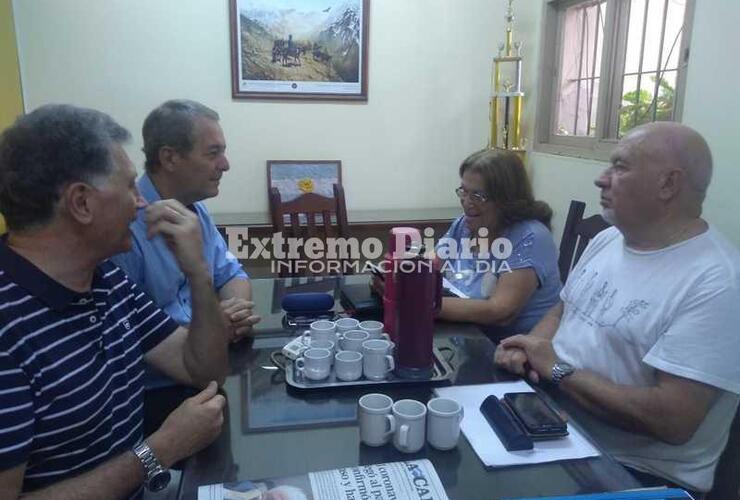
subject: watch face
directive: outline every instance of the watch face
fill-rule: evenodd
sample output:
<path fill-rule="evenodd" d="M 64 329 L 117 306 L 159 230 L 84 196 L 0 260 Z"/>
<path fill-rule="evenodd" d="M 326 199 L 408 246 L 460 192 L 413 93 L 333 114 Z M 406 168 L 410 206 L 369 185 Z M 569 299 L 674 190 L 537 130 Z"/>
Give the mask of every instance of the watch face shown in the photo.
<path fill-rule="evenodd" d="M 560 368 L 566 375 L 571 373 L 574 371 L 574 367 L 568 363 L 566 362 L 560 362 Z"/>
<path fill-rule="evenodd" d="M 167 487 L 170 481 L 171 477 L 170 472 L 168 470 L 159 472 L 152 476 L 148 483 L 148 489 L 153 492 L 160 491 Z"/>

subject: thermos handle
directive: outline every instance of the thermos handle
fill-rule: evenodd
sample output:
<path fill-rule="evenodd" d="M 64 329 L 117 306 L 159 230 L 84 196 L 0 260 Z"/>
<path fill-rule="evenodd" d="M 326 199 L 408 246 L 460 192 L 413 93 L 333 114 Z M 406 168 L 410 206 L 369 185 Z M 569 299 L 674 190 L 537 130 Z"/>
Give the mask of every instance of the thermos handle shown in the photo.
<path fill-rule="evenodd" d="M 437 270 L 434 271 L 436 281 L 434 306 L 433 313 L 435 317 L 439 314 L 442 305 L 443 291 L 442 278 L 441 273 Z"/>

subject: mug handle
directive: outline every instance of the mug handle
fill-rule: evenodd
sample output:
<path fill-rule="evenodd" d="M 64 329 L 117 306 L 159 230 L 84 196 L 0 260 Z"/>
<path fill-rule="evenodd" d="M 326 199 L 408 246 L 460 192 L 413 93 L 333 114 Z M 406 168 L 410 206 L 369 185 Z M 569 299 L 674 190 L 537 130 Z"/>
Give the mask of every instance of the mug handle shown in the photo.
<path fill-rule="evenodd" d="M 394 416 L 390 414 L 389 413 L 386 417 L 386 418 L 389 424 L 389 429 L 385 432 L 385 436 L 387 436 L 395 433 L 396 427 L 396 421 Z"/>
<path fill-rule="evenodd" d="M 388 363 L 388 367 L 386 370 L 386 372 L 390 372 L 394 370 L 395 368 L 395 364 L 393 356 L 387 355 L 385 357 Z"/>
<path fill-rule="evenodd" d="M 388 333 L 381 333 L 380 338 L 385 340 L 390 341 L 390 337 Z"/>
<path fill-rule="evenodd" d="M 284 371 L 285 369 L 286 358 L 281 351 L 275 351 L 270 354 L 270 359 L 273 364 L 277 367 Z"/>
<path fill-rule="evenodd" d="M 298 357 L 294 362 L 295 371 L 301 376 L 304 376 L 305 366 L 305 359 L 302 357 Z"/>
<path fill-rule="evenodd" d="M 301 336 L 301 342 L 305 345 L 310 346 L 310 341 L 311 335 L 310 330 L 306 330 Z"/>
<path fill-rule="evenodd" d="M 409 426 L 408 424 L 404 424 L 400 426 L 399 431 L 399 436 L 398 438 L 400 447 L 404 448 L 408 447 L 408 436 Z"/>

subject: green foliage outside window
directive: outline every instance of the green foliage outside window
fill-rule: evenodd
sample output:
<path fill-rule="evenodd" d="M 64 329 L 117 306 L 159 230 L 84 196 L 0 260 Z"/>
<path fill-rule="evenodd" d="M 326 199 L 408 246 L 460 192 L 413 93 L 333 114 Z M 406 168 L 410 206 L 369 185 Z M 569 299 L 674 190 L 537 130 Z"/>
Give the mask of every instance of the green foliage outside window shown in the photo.
<path fill-rule="evenodd" d="M 619 135 L 620 137 L 634 127 L 655 121 L 672 121 L 675 98 L 675 90 L 665 79 L 661 78 L 659 84 L 659 89 L 657 97 L 654 102 L 652 90 L 640 89 L 639 94 L 636 90 L 625 93 L 622 98 L 622 106 L 620 110 L 619 123 Z M 652 75 L 651 79 L 654 87 L 656 81 L 656 77 Z M 653 120 L 653 112 L 656 105 L 655 120 Z"/>

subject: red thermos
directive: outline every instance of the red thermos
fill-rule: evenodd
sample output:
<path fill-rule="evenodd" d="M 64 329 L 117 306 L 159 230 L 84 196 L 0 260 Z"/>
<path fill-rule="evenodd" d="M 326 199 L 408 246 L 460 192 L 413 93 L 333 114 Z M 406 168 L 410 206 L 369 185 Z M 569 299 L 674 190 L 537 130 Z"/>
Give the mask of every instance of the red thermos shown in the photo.
<path fill-rule="evenodd" d="M 384 256 L 383 267 L 384 275 L 383 314 L 384 331 L 389 335 L 392 341 L 397 342 L 396 331 L 396 319 L 397 295 L 395 283 L 394 270 L 399 262 L 403 259 L 407 248 L 420 246 L 422 241 L 420 232 L 416 228 L 406 227 L 395 227 L 390 230 L 389 236 L 388 251 Z"/>
<path fill-rule="evenodd" d="M 394 324 L 397 359 L 395 373 L 401 378 L 428 379 L 432 377 L 434 364 L 433 347 L 434 318 L 439 311 L 442 301 L 442 281 L 438 262 L 424 256 L 423 248 L 416 248 L 404 256 L 393 274 L 396 300 L 395 320 Z"/>

